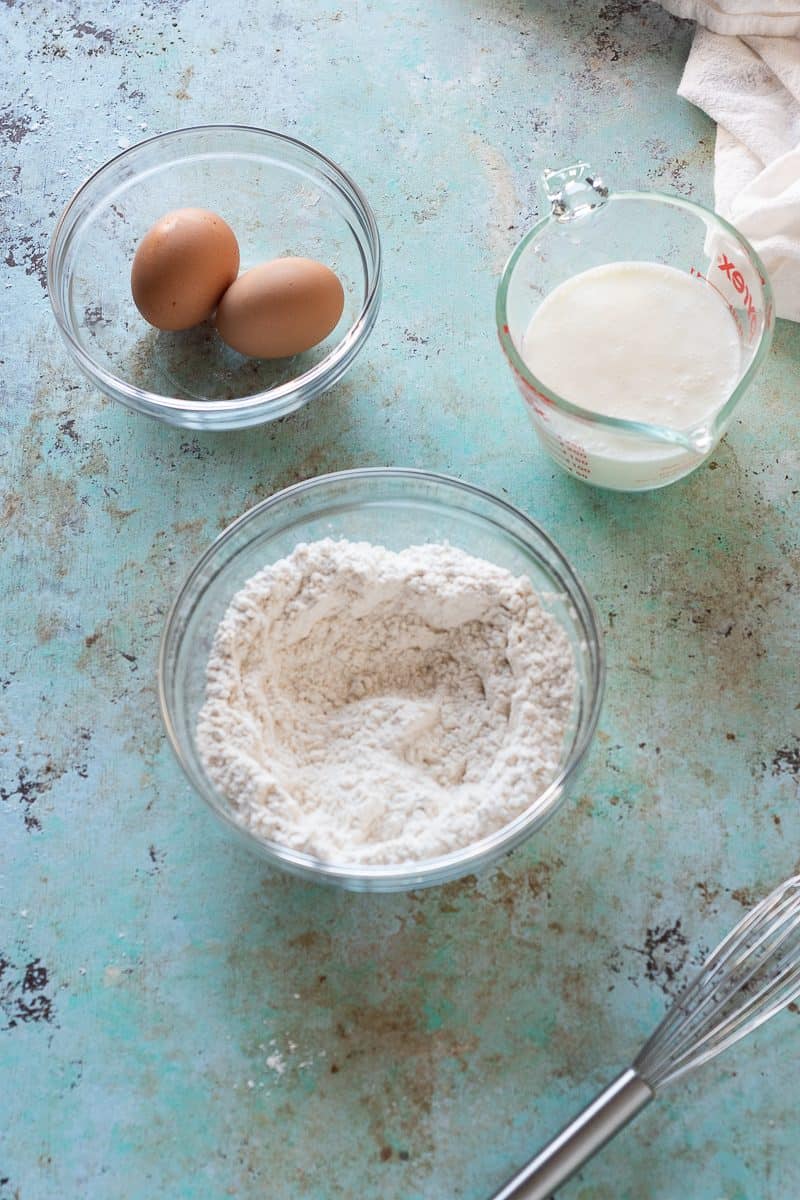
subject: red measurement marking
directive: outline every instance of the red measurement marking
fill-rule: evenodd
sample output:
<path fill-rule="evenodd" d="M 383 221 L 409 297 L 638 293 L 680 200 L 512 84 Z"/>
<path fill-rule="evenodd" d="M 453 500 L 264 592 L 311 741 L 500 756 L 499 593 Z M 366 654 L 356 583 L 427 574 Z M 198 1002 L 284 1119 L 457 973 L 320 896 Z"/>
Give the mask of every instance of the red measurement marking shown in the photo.
<path fill-rule="evenodd" d="M 588 455 L 585 449 L 578 443 L 559 436 L 555 439 L 561 452 L 562 464 L 572 473 L 584 479 L 590 478 L 591 472 Z"/>
<path fill-rule="evenodd" d="M 735 315 L 735 311 L 726 296 L 714 282 L 694 267 L 690 268 L 690 274 L 701 280 L 714 290 L 716 291 L 733 315 Z"/>
<path fill-rule="evenodd" d="M 531 384 L 521 374 L 510 358 L 508 360 L 516 379 L 517 385 L 526 403 L 545 421 L 549 420 L 549 416 L 542 406 L 552 406 L 553 402 Z M 507 324 L 502 327 L 505 334 L 509 334 L 509 328 Z"/>
<path fill-rule="evenodd" d="M 742 296 L 742 300 L 749 321 L 751 336 L 755 336 L 758 323 L 757 314 L 752 295 L 743 275 L 734 262 L 725 255 L 721 253 L 716 267 L 728 278 L 736 292 Z"/>
<path fill-rule="evenodd" d="M 525 379 L 517 370 L 513 368 L 518 387 L 525 401 L 545 422 L 551 419 L 544 406 L 552 406 L 553 402 Z"/>
<path fill-rule="evenodd" d="M 723 292 L 718 288 L 714 282 L 693 266 L 689 270 L 689 274 L 701 280 L 718 293 L 733 318 L 740 336 L 744 338 L 744 331 L 742 322 L 738 312 L 733 306 Z"/>
<path fill-rule="evenodd" d="M 750 330 L 752 335 L 756 334 L 756 328 L 758 321 L 756 314 L 756 307 L 753 303 L 752 295 L 738 266 L 730 261 L 726 254 L 720 254 L 720 260 L 717 264 L 717 268 L 721 270 L 723 275 L 727 276 L 744 303 L 747 316 L 750 320 Z"/>

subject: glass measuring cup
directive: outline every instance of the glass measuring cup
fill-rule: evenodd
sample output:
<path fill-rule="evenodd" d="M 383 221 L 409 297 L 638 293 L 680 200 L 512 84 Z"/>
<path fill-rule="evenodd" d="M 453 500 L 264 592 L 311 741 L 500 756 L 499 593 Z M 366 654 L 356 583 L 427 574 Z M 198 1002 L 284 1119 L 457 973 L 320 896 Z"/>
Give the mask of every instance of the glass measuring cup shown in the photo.
<path fill-rule="evenodd" d="M 617 490 L 645 490 L 660 487 L 685 476 L 707 459 L 729 425 L 736 408 L 768 350 L 774 325 L 772 293 L 763 263 L 745 238 L 715 213 L 680 197 L 654 192 L 610 192 L 585 162 L 543 173 L 542 180 L 550 211 L 520 242 L 506 264 L 498 289 L 496 312 L 499 337 L 539 439 L 552 458 L 570 474 L 588 483 Z M 600 414 L 558 395 L 537 378 L 522 358 L 521 345 L 531 319 L 544 297 L 568 279 L 591 268 L 622 261 L 656 263 L 680 269 L 716 290 L 728 307 L 737 329 L 741 355 L 736 385 L 724 404 L 710 415 L 704 412 L 695 424 L 680 429 Z M 586 400 L 591 398 L 592 378 L 586 377 Z"/>

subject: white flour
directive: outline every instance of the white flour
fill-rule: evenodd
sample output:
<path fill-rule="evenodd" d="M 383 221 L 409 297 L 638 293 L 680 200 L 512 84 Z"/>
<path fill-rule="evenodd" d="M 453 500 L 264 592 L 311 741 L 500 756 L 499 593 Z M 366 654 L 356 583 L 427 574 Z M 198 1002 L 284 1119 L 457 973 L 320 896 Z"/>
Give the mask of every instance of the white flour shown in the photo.
<path fill-rule="evenodd" d="M 560 624 L 543 610 L 530 581 L 445 544 L 416 546 L 395 554 L 375 544 L 328 540 L 299 545 L 291 555 L 257 573 L 234 597 L 216 634 L 207 670 L 207 695 L 197 726 L 198 749 L 211 781 L 230 801 L 237 818 L 256 835 L 340 864 L 418 862 L 458 850 L 501 828 L 526 809 L 557 773 L 574 698 L 575 680 L 571 645 Z"/>

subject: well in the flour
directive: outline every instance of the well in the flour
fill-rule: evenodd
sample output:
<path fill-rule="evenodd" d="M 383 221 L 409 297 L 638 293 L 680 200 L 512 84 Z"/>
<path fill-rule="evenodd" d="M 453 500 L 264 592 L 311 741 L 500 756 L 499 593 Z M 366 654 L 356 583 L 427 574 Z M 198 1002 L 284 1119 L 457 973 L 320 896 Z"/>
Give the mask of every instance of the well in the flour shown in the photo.
<path fill-rule="evenodd" d="M 240 822 L 258 836 L 339 864 L 396 864 L 426 860 L 462 849 L 507 825 L 539 796 L 558 773 L 570 725 L 576 685 L 572 649 L 564 628 L 543 607 L 530 580 L 449 545 L 429 544 L 394 552 L 376 544 L 328 540 L 299 545 L 291 554 L 254 575 L 234 597 L 216 633 L 208 666 L 206 700 L 198 719 L 197 743 L 206 772 Z"/>

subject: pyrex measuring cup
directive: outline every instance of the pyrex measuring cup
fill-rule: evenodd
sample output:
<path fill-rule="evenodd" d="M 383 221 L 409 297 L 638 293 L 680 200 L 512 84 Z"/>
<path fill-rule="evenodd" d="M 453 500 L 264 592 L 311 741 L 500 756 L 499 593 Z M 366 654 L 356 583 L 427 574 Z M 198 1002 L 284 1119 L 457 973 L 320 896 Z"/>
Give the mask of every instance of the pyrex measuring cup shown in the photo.
<path fill-rule="evenodd" d="M 731 225 L 704 207 L 679 197 L 653 192 L 610 192 L 584 162 L 563 169 L 546 171 L 542 181 L 551 212 L 522 239 L 505 266 L 498 291 L 496 313 L 500 340 L 542 445 L 557 463 L 575 477 L 598 486 L 620 490 L 644 490 L 663 486 L 688 474 L 708 457 L 732 420 L 733 413 L 769 348 L 774 324 L 772 293 L 762 262 L 747 241 Z M 678 268 L 698 278 L 698 286 L 712 285 L 728 306 L 738 331 L 741 356 L 737 384 L 725 403 L 710 417 L 707 412 L 693 425 L 681 429 L 601 415 L 553 393 L 527 366 L 519 352 L 531 318 L 544 297 L 566 280 L 593 267 L 619 261 L 644 261 Z M 585 380 L 587 402 L 591 398 L 592 378 Z"/>

